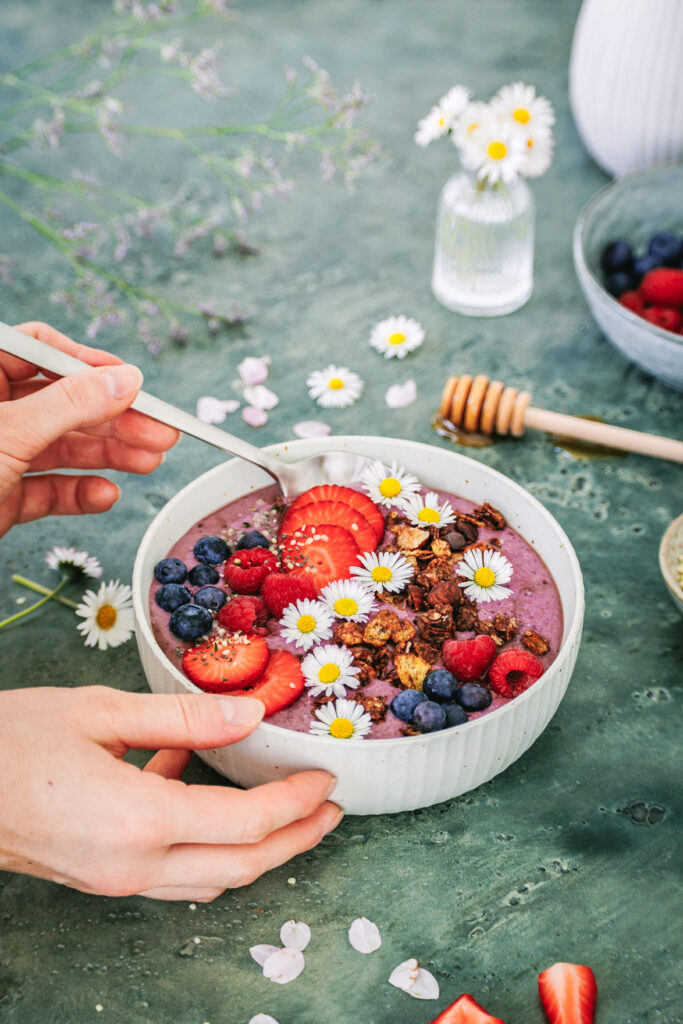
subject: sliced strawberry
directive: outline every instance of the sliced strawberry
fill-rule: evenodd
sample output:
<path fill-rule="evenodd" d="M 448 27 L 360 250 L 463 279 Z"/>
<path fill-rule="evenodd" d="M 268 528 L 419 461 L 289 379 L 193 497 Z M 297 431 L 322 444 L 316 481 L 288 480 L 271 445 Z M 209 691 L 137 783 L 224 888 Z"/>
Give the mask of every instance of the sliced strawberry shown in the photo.
<path fill-rule="evenodd" d="M 376 550 L 377 540 L 374 529 L 364 515 L 344 502 L 318 501 L 302 506 L 287 513 L 282 521 L 278 537 L 281 542 L 290 534 L 305 525 L 330 524 L 339 526 L 349 531 L 362 552 Z"/>
<path fill-rule="evenodd" d="M 489 1014 L 468 994 L 463 994 L 453 1003 L 438 1015 L 431 1024 L 505 1024 L 502 1020 Z"/>
<path fill-rule="evenodd" d="M 218 637 L 213 640 L 185 650 L 182 661 L 183 670 L 190 680 L 206 692 L 222 693 L 231 691 L 257 681 L 262 675 L 269 661 L 269 650 L 266 640 L 261 636 L 254 634 L 229 634 L 224 637 Z"/>
<path fill-rule="evenodd" d="M 351 533 L 341 527 L 330 524 L 304 526 L 289 536 L 283 547 L 282 554 L 282 566 L 285 571 L 295 576 L 304 575 L 310 576 L 318 592 L 331 581 L 351 578 L 350 567 L 357 564 L 359 549 Z"/>
<path fill-rule="evenodd" d="M 273 650 L 265 672 L 259 681 L 251 688 L 232 692 L 231 696 L 249 696 L 260 700 L 265 705 L 265 718 L 291 705 L 304 691 L 305 683 L 299 659 L 289 652 L 281 650 Z"/>
<path fill-rule="evenodd" d="M 592 969 L 587 966 L 559 962 L 542 972 L 538 978 L 539 994 L 546 1016 L 551 1024 L 593 1024 L 597 992 L 596 982 Z"/>
<path fill-rule="evenodd" d="M 289 512 L 314 502 L 323 501 L 343 502 L 360 512 L 368 521 L 374 530 L 378 543 L 382 540 L 385 530 L 385 523 L 383 515 L 373 501 L 366 495 L 349 487 L 331 484 L 325 484 L 314 487 L 298 496 L 289 508 Z"/>
<path fill-rule="evenodd" d="M 312 579 L 307 576 L 293 576 L 289 574 L 271 573 L 264 581 L 262 588 L 262 594 L 268 610 L 272 615 L 279 619 L 288 605 L 300 599 L 316 599 L 317 591 Z"/>
<path fill-rule="evenodd" d="M 509 649 L 498 655 L 490 666 L 489 673 L 489 680 L 492 688 L 500 695 L 508 698 L 516 696 L 524 691 L 543 674 L 544 666 L 529 650 Z"/>

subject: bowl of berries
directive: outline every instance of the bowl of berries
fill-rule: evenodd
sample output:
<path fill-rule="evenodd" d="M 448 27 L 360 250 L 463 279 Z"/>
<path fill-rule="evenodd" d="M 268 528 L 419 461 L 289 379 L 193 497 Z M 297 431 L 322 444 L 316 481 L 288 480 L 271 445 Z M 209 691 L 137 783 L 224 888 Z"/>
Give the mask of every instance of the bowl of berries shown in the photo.
<path fill-rule="evenodd" d="M 537 500 L 505 476 L 460 454 L 411 441 L 371 437 L 331 437 L 270 447 L 271 454 L 304 457 L 335 451 L 363 451 L 367 457 L 345 459 L 345 476 L 286 499 L 260 469 L 237 459 L 218 466 L 188 484 L 155 516 L 140 545 L 132 577 L 137 640 L 148 683 L 154 692 L 205 692 L 255 696 L 266 708 L 264 720 L 254 733 L 236 745 L 197 752 L 209 765 L 247 788 L 314 766 L 332 772 L 338 780 L 333 798 L 350 814 L 389 813 L 431 805 L 473 789 L 505 769 L 531 745 L 547 725 L 564 694 L 576 660 L 583 619 L 583 585 L 578 560 L 562 528 Z"/>
<path fill-rule="evenodd" d="M 655 166 L 626 176 L 602 188 L 585 205 L 576 223 L 573 244 L 574 261 L 578 278 L 594 318 L 610 341 L 627 357 L 643 369 L 674 388 L 683 389 L 683 162 Z"/>

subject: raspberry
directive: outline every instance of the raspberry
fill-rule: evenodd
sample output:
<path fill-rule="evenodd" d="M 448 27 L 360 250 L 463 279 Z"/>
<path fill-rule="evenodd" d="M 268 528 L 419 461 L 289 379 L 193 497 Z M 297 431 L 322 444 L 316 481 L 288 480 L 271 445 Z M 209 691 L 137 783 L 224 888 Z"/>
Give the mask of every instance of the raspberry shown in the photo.
<path fill-rule="evenodd" d="M 626 308 L 639 315 L 644 311 L 645 305 L 643 299 L 637 291 L 632 290 L 623 293 L 618 299 L 618 302 Z"/>
<path fill-rule="evenodd" d="M 643 310 L 641 315 L 651 323 L 665 330 L 676 332 L 681 326 L 683 319 L 681 312 L 677 309 L 661 305 L 653 305 Z"/>
<path fill-rule="evenodd" d="M 247 595 L 241 595 L 230 599 L 219 611 L 217 617 L 218 623 L 232 632 L 254 632 L 256 628 L 264 626 L 268 618 L 267 608 L 263 600 L 257 596 Z"/>
<path fill-rule="evenodd" d="M 460 682 L 471 682 L 482 676 L 492 661 L 496 653 L 497 647 L 491 636 L 481 635 L 470 639 L 462 640 L 449 639 L 443 643 L 442 654 L 444 665 Z"/>
<path fill-rule="evenodd" d="M 526 690 L 533 682 L 543 674 L 544 667 L 540 660 L 528 651 L 519 649 L 510 649 L 498 655 L 489 670 L 489 681 L 495 692 L 504 697 L 514 697 Z"/>
<path fill-rule="evenodd" d="M 272 615 L 279 619 L 287 606 L 297 600 L 302 599 L 316 599 L 317 591 L 312 579 L 307 576 L 297 576 L 272 573 L 264 580 L 262 591 L 263 598 L 268 609 Z"/>
<path fill-rule="evenodd" d="M 646 274 L 639 287 L 639 292 L 644 302 L 654 304 L 677 307 L 683 306 L 683 270 L 669 267 L 658 267 Z"/>
<path fill-rule="evenodd" d="M 236 592 L 240 594 L 252 594 L 257 592 L 261 587 L 267 575 L 277 570 L 279 564 L 276 557 L 270 550 L 260 547 L 237 551 L 228 558 L 225 564 L 224 574 L 226 582 Z"/>

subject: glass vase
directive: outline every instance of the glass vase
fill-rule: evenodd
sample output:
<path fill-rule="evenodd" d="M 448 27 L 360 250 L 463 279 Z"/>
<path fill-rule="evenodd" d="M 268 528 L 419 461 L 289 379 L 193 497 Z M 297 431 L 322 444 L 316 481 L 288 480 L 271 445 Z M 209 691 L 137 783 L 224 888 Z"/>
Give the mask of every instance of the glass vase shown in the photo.
<path fill-rule="evenodd" d="M 534 204 L 530 189 L 521 177 L 508 184 L 500 182 L 492 185 L 478 181 L 475 176 L 462 170 L 448 181 L 441 193 L 437 223 L 432 289 L 437 300 L 448 309 L 470 316 L 496 316 L 515 311 L 528 300 L 533 291 Z"/>

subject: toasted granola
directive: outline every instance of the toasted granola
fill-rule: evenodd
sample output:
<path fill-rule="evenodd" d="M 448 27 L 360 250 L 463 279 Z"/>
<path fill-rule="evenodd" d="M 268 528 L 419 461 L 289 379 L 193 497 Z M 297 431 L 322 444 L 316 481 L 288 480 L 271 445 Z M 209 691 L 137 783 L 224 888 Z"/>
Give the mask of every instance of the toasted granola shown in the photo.
<path fill-rule="evenodd" d="M 460 588 L 454 578 L 446 581 L 440 581 L 430 590 L 426 596 L 426 602 L 431 608 L 452 607 L 460 602 L 462 598 L 462 593 Z"/>
<path fill-rule="evenodd" d="M 496 631 L 501 638 L 506 642 L 511 641 L 517 635 L 519 628 L 519 620 L 514 616 L 507 616 L 500 612 L 495 615 L 493 620 Z"/>
<path fill-rule="evenodd" d="M 398 527 L 395 534 L 395 540 L 398 547 L 404 552 L 414 552 L 423 547 L 430 538 L 430 534 L 429 530 L 416 527 L 405 524 Z"/>
<path fill-rule="evenodd" d="M 457 631 L 470 631 L 474 630 L 479 618 L 476 608 L 466 597 L 457 608 L 455 614 L 455 625 Z"/>
<path fill-rule="evenodd" d="M 394 666 L 401 684 L 406 688 L 422 690 L 422 684 L 424 679 L 431 667 L 429 663 L 415 654 L 399 653 L 394 657 Z"/>
<path fill-rule="evenodd" d="M 480 506 L 476 507 L 472 512 L 472 517 L 478 520 L 480 525 L 488 527 L 495 530 L 503 530 L 507 524 L 505 519 L 501 512 L 486 501 Z"/>
<path fill-rule="evenodd" d="M 454 627 L 452 609 L 448 607 L 429 610 L 416 615 L 415 624 L 421 639 L 435 646 L 440 644 L 453 635 Z"/>
<path fill-rule="evenodd" d="M 535 631 L 528 629 L 523 634 L 521 639 L 524 646 L 528 649 L 535 655 L 542 655 L 547 653 L 550 649 L 550 645 L 548 641 Z"/>
<path fill-rule="evenodd" d="M 409 607 L 416 611 L 420 611 L 424 607 L 425 599 L 425 590 L 416 584 L 409 584 L 407 588 L 407 603 Z"/>
<path fill-rule="evenodd" d="M 391 639 L 393 630 L 395 630 L 399 620 L 397 614 L 389 609 L 383 609 L 366 623 L 363 635 L 363 642 L 368 645 L 377 647 L 386 645 Z"/>
<path fill-rule="evenodd" d="M 352 697 L 357 703 L 362 705 L 364 709 L 370 716 L 373 722 L 380 722 L 385 719 L 387 711 L 387 701 L 383 696 L 377 695 L 367 695 L 356 692 Z"/>
<path fill-rule="evenodd" d="M 364 629 L 363 625 L 359 623 L 350 621 L 343 620 L 336 623 L 333 629 L 333 638 L 334 642 L 350 646 L 358 645 L 363 643 Z"/>

